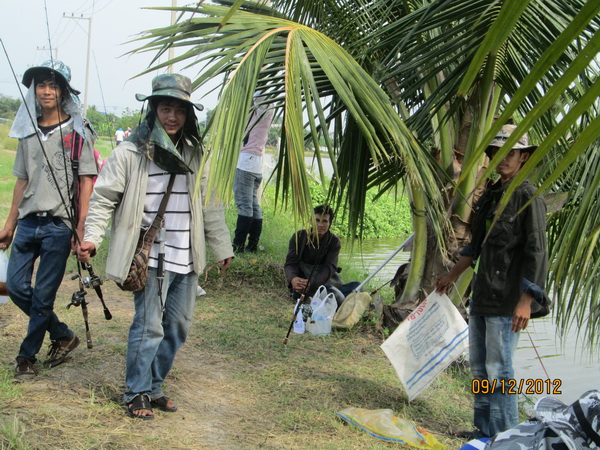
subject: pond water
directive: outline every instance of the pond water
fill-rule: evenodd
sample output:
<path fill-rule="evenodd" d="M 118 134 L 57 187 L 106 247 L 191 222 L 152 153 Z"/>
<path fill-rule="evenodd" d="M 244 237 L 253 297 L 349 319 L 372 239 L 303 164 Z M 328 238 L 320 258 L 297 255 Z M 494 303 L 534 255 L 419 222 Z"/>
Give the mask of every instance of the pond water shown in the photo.
<path fill-rule="evenodd" d="M 584 341 L 577 341 L 577 329 L 571 329 L 562 341 L 558 336 L 557 329 L 552 318 L 542 318 L 531 321 L 526 331 L 521 333 L 519 344 L 515 356 L 515 369 L 517 380 L 524 379 L 523 390 L 530 384 L 533 391 L 543 391 L 543 394 L 527 395 L 534 402 L 538 398 L 548 395 L 548 391 L 567 405 L 578 399 L 581 394 L 590 389 L 600 389 L 600 347 L 591 354 L 586 350 L 582 350 Z M 404 238 L 363 240 L 362 244 L 355 243 L 353 249 L 347 241 L 342 244 L 341 264 L 347 267 L 352 267 L 365 273 L 363 280 L 404 242 Z M 367 285 L 367 289 L 374 289 L 392 278 L 400 265 L 409 259 L 409 253 L 401 252 L 385 266 Z M 541 364 L 540 358 L 552 382 L 534 382 L 534 380 L 547 380 L 546 374 Z M 534 403 L 526 402 L 526 408 L 531 409 Z M 552 392 L 556 389 L 560 394 Z"/>
<path fill-rule="evenodd" d="M 402 245 L 406 238 L 382 238 L 378 239 L 366 239 L 361 242 L 355 241 L 353 245 L 348 241 L 342 239 L 342 248 L 340 254 L 340 266 L 352 268 L 354 271 L 363 275 L 359 281 L 363 281 L 372 273 L 391 255 Z M 408 261 L 410 257 L 410 252 L 399 251 L 369 282 L 367 288 L 371 290 L 392 279 L 400 265 Z"/>

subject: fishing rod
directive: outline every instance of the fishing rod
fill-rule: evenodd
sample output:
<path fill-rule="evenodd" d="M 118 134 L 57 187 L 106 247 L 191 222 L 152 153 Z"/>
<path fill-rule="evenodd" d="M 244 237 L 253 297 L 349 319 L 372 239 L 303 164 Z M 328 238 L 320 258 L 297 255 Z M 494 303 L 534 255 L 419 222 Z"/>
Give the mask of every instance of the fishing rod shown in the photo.
<path fill-rule="evenodd" d="M 78 134 L 74 128 L 72 135 L 71 144 L 71 166 L 73 178 L 71 192 L 73 193 L 71 203 L 71 211 L 65 201 L 55 176 L 54 171 L 50 164 L 42 143 L 39 133 L 36 133 L 55 183 L 56 188 L 60 195 L 61 201 L 65 209 L 73 231 L 75 245 L 78 246 L 82 243 L 77 230 L 79 218 L 79 204 L 81 193 L 79 187 L 79 158 L 83 143 L 84 136 L 80 136 L 79 143 L 77 139 Z M 84 289 L 82 287 L 93 288 L 101 302 L 104 314 L 106 320 L 112 320 L 112 315 L 106 305 L 101 288 L 103 281 L 94 271 L 92 265 L 88 262 L 83 264 L 83 268 L 88 271 L 89 276 L 84 278 L 81 274 L 81 265 L 78 260 L 77 265 L 80 288 L 78 292 Z M 50 55 L 50 59 L 52 68 L 55 66 L 52 54 L 52 46 L 49 23 L 47 2 L 44 0 L 46 26 Z M 68 172 L 64 144 L 63 128 L 59 124 L 59 129 L 61 140 L 63 165 L 68 185 Z M 85 300 L 80 303 L 87 333 L 89 329 L 87 307 Z M 61 108 L 58 102 L 56 102 L 56 108 L 60 119 Z M 31 121 L 35 129 L 35 123 L 29 109 L 27 109 Z M 56 83 L 55 72 L 51 70 L 52 81 Z M 91 348 L 91 333 L 88 337 L 88 348 Z M 18 81 L 13 71 L 13 75 L 18 86 Z M 85 121 L 83 124 L 85 134 Z M 71 297 L 75 298 L 77 293 Z M 67 95 L 72 95 L 68 91 Z"/>

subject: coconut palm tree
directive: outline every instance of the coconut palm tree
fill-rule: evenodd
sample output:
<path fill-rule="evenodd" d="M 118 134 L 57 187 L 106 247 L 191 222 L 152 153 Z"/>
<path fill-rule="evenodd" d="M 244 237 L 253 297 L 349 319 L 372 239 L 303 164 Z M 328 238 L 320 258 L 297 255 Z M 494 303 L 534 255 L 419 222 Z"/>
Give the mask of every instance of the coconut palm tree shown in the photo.
<path fill-rule="evenodd" d="M 196 7 L 176 8 L 182 13 L 176 25 L 146 32 L 141 50 L 156 54 L 151 70 L 184 61 L 201 70 L 193 86 L 199 90 L 214 76 L 224 76 L 220 100 L 210 123 L 206 153 L 219 162 L 211 165 L 210 185 L 227 198 L 254 90 L 259 90 L 283 118 L 276 187 L 281 205 L 308 226 L 312 208 L 304 162 L 306 142 L 314 143 L 314 155 L 319 164 L 323 151 L 332 159 L 334 175 L 328 186 L 330 198 L 347 211 L 350 230 L 360 230 L 367 189 L 383 192 L 403 186 L 412 204 L 414 235 L 410 267 L 405 289 L 398 296 L 399 303 L 416 299 L 433 283 L 434 276 L 451 262 L 469 232 L 470 207 L 479 190 L 516 140 L 527 131 L 539 147 L 520 172 L 514 186 L 527 177 L 539 186 L 538 193 L 552 200 L 549 233 L 551 266 L 550 285 L 557 304 L 556 317 L 563 330 L 575 319 L 593 343 L 600 317 L 598 313 L 600 252 L 596 244 L 600 234 L 600 166 L 598 110 L 599 1 L 591 0 L 370 0 L 273 0 L 272 6 L 236 1 L 233 7 L 201 3 Z M 487 161 L 483 150 L 501 126 L 514 119 L 520 127 L 492 161 Z M 183 50 L 180 56 L 160 64 L 156 61 L 172 46 Z M 457 283 L 456 298 L 463 295 L 472 274 L 466 272 Z"/>

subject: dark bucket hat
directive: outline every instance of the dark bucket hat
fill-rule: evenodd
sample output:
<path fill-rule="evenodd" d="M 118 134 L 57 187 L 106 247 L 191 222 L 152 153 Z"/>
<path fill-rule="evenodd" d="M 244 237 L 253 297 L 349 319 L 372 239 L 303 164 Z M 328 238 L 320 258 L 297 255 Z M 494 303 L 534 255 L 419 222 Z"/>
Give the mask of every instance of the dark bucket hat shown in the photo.
<path fill-rule="evenodd" d="M 502 127 L 498 132 L 492 141 L 488 146 L 486 150 L 486 154 L 490 155 L 490 151 L 494 148 L 496 149 L 502 147 L 518 126 L 515 125 L 507 124 Z M 532 153 L 537 149 L 537 145 L 529 145 L 529 139 L 527 134 L 523 134 L 519 140 L 513 145 L 512 149 L 517 149 L 522 151 L 526 151 Z"/>
<path fill-rule="evenodd" d="M 29 88 L 34 78 L 39 74 L 47 73 L 53 75 L 62 80 L 72 94 L 79 95 L 80 91 L 76 90 L 70 85 L 71 77 L 71 70 L 64 62 L 55 59 L 53 60 L 48 60 L 37 66 L 32 67 L 26 70 L 23 75 L 22 84 Z"/>
<path fill-rule="evenodd" d="M 189 77 L 179 74 L 163 74 L 155 77 L 152 81 L 152 95 L 135 94 L 138 101 L 144 101 L 153 97 L 163 96 L 164 97 L 171 97 L 183 101 L 192 105 L 200 112 L 204 109 L 203 105 L 191 102 L 191 81 Z"/>

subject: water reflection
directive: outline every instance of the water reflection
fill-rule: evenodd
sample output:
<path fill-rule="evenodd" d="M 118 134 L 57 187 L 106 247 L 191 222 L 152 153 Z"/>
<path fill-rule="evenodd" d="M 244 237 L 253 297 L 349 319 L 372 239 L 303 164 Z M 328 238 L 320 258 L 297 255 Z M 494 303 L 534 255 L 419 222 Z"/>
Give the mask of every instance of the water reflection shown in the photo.
<path fill-rule="evenodd" d="M 597 349 L 592 356 L 588 353 L 582 353 L 582 342 L 577 343 L 577 330 L 571 329 L 562 343 L 559 339 L 556 327 L 551 317 L 532 320 L 525 332 L 521 333 L 519 344 L 515 357 L 515 366 L 517 377 L 525 379 L 546 379 L 545 368 L 551 380 L 557 380 L 556 385 L 560 384 L 561 394 L 555 396 L 565 403 L 569 404 L 577 400 L 586 391 L 592 389 L 598 389 L 598 377 L 600 373 L 600 357 Z M 543 395 L 534 395 L 533 398 L 539 398 L 549 394 L 545 391 Z M 539 354 L 539 359 L 535 351 Z"/>
<path fill-rule="evenodd" d="M 361 242 L 355 241 L 353 246 L 348 240 L 342 240 L 342 248 L 340 254 L 340 265 L 343 267 L 351 267 L 354 271 L 363 275 L 360 281 L 362 282 L 392 254 L 396 251 L 401 244 L 406 240 L 406 236 L 399 238 L 385 238 L 364 240 Z M 401 251 L 375 275 L 369 283 L 369 286 L 377 287 L 393 278 L 399 266 L 409 260 L 410 253 Z"/>

